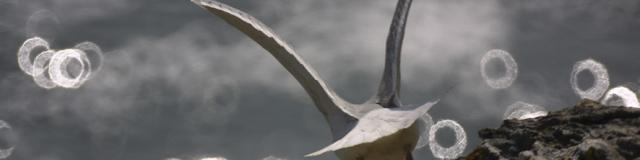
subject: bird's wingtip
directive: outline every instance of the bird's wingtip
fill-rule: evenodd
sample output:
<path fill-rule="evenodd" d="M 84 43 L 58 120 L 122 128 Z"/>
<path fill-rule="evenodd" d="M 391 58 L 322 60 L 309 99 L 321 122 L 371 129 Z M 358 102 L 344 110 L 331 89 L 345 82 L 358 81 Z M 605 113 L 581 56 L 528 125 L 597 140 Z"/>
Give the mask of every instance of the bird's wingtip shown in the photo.
<path fill-rule="evenodd" d="M 436 100 L 428 102 L 421 106 L 422 107 L 424 107 L 429 108 L 427 110 L 431 108 L 435 105 L 439 103 L 440 99 L 436 99 Z"/>
<path fill-rule="evenodd" d="M 327 152 L 334 151 L 336 150 L 336 145 L 340 143 L 341 143 L 339 139 L 338 141 L 337 141 L 330 145 L 324 148 L 309 154 L 305 155 L 305 157 L 312 157 L 321 155 Z"/>
<path fill-rule="evenodd" d="M 213 4 L 221 4 L 220 2 L 213 0 L 190 0 L 191 2 L 197 4 L 195 5 L 204 6 L 211 6 Z"/>
<path fill-rule="evenodd" d="M 191 2 L 197 4 L 197 5 L 201 5 L 201 0 L 190 0 Z"/>
<path fill-rule="evenodd" d="M 436 99 L 436 100 L 428 102 L 414 109 L 417 111 L 421 114 L 423 114 L 428 111 L 435 105 L 439 103 L 440 99 Z"/>
<path fill-rule="evenodd" d="M 322 149 L 315 152 L 311 153 L 310 153 L 304 156 L 305 157 L 313 157 L 318 156 L 325 153 L 326 151 L 327 153 L 326 149 Z"/>
<path fill-rule="evenodd" d="M 437 99 L 431 102 L 431 103 L 435 104 L 439 103 L 440 99 Z"/>
<path fill-rule="evenodd" d="M 310 153 L 304 156 L 305 157 L 314 157 L 319 155 L 317 154 L 314 152 L 315 153 Z"/>

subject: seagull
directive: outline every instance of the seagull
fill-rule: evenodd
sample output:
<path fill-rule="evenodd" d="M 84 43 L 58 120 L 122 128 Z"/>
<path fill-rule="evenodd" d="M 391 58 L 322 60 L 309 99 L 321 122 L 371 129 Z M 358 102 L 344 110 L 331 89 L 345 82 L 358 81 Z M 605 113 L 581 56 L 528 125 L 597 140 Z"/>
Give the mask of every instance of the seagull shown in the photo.
<path fill-rule="evenodd" d="M 339 158 L 345 160 L 357 160 L 364 159 L 371 160 L 380 159 L 409 160 L 413 159 L 411 154 L 418 140 L 419 132 L 416 120 L 426 113 L 433 105 L 437 104 L 438 100 L 433 101 L 417 107 L 404 106 L 399 99 L 400 83 L 400 58 L 406 23 L 412 0 L 399 0 L 394 14 L 386 44 L 385 63 L 382 78 L 377 92 L 367 101 L 361 104 L 353 104 L 343 99 L 333 91 L 312 67 L 308 64 L 283 40 L 268 27 L 252 16 L 235 8 L 214 0 L 190 0 L 245 34 L 269 52 L 300 84 L 311 98 L 314 104 L 328 123 L 333 137 L 334 143 L 320 150 L 305 156 L 317 156 L 329 152 L 334 151 Z"/>

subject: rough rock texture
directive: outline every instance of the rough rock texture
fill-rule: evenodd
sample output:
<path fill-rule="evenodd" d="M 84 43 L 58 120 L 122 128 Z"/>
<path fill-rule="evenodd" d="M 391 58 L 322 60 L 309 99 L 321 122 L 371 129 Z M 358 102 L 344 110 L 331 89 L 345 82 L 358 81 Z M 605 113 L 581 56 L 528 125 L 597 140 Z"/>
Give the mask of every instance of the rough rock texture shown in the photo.
<path fill-rule="evenodd" d="M 583 99 L 578 105 L 555 112 L 550 112 L 547 116 L 523 120 L 505 120 L 498 129 L 482 129 L 478 135 L 484 140 L 474 151 L 462 159 L 480 160 L 489 159 L 578 159 L 582 160 L 621 159 L 631 159 L 640 160 L 640 109 L 624 107 L 604 106 L 597 102 Z"/>

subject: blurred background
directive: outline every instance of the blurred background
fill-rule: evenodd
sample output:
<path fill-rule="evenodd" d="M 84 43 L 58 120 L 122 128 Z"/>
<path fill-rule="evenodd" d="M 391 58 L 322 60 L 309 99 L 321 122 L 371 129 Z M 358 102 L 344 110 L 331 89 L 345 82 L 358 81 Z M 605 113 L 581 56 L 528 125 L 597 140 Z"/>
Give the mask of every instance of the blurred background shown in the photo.
<path fill-rule="evenodd" d="M 5 121 L 13 128 L 0 130 L 0 148 L 16 147 L 8 159 L 23 160 L 162 160 L 173 158 L 188 160 L 219 156 L 229 159 L 262 159 L 269 156 L 287 159 L 338 159 L 332 154 L 310 158 L 302 157 L 332 143 L 329 127 L 302 88 L 284 68 L 262 48 L 243 34 L 187 0 L 0 0 L 0 119 Z M 404 104 L 417 105 L 439 98 L 441 102 L 428 112 L 437 121 L 451 118 L 464 126 L 469 143 L 463 154 L 468 154 L 480 141 L 477 136 L 478 129 L 500 126 L 506 107 L 518 101 L 540 105 L 551 111 L 573 106 L 581 99 L 573 91 L 569 82 L 572 67 L 577 61 L 592 58 L 604 64 L 608 69 L 612 87 L 640 82 L 640 0 L 603 1 L 599 0 L 558 1 L 554 0 L 415 0 L 410 12 L 402 56 L 402 99 Z M 221 1 L 247 12 L 270 26 L 306 60 L 337 93 L 353 103 L 362 103 L 376 91 L 382 74 L 385 41 L 396 1 L 382 0 L 273 0 L 251 1 Z M 103 68 L 78 89 L 42 89 L 18 67 L 16 52 L 25 40 L 38 35 L 47 40 L 53 49 L 66 49 L 84 41 L 94 42 L 104 50 Z M 489 87 L 480 74 L 480 59 L 490 49 L 502 49 L 511 53 L 518 64 L 518 78 L 509 88 L 497 90 Z M 453 129 L 442 129 L 436 135 L 440 145 L 449 146 L 455 142 Z M 414 151 L 415 159 L 433 159 L 429 146 Z M 589 73 L 580 75 L 580 86 L 586 88 L 594 81 Z M 497 67 L 489 67 L 490 74 L 500 74 L 504 70 L 497 61 Z M 454 84 L 459 84 L 447 94 L 442 94 Z"/>

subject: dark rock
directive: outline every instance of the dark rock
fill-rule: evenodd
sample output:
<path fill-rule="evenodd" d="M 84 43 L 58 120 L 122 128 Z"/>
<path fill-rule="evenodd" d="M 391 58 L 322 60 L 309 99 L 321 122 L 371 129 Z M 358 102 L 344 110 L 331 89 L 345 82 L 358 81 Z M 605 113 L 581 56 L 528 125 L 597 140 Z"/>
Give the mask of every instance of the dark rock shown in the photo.
<path fill-rule="evenodd" d="M 604 106 L 597 102 L 589 100 L 584 100 L 577 105 L 573 107 L 550 113 L 546 116 L 531 119 L 519 120 L 505 120 L 498 129 L 483 129 L 479 131 L 479 135 L 484 141 L 470 154 L 459 159 L 482 160 L 505 159 L 568 159 L 591 160 L 614 159 L 640 159 L 640 109 L 626 107 Z"/>

